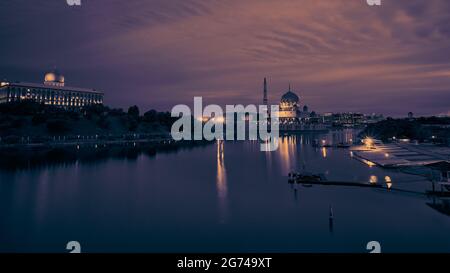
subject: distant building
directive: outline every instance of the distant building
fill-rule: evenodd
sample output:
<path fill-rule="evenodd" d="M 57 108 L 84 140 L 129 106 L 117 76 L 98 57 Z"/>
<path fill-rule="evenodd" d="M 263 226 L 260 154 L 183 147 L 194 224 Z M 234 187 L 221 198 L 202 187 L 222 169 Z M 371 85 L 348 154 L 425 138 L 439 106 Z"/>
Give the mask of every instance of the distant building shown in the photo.
<path fill-rule="evenodd" d="M 359 126 L 371 123 L 375 123 L 384 119 L 382 115 L 373 114 L 369 115 L 365 115 L 361 113 L 346 112 L 342 113 L 324 113 L 322 116 L 322 122 L 333 126 L 342 127 L 350 127 Z"/>
<path fill-rule="evenodd" d="M 432 174 L 433 181 L 442 182 L 444 182 L 446 186 L 450 190 L 450 180 L 450 162 L 448 161 L 439 161 L 441 162 L 436 162 L 431 164 L 427 164 L 426 167 L 428 167 L 437 172 L 437 176 L 434 174 Z"/>
<path fill-rule="evenodd" d="M 300 97 L 292 90 L 290 84 L 288 91 L 282 95 L 279 105 L 279 114 L 280 130 L 285 131 L 321 131 L 327 128 L 339 127 L 350 128 L 364 126 L 371 123 L 375 123 L 384 119 L 382 115 L 377 114 L 365 115 L 361 113 L 354 113 L 350 112 L 342 113 L 327 113 L 319 114 L 312 110 L 306 105 L 301 105 Z M 265 78 L 264 80 L 263 97 L 263 103 L 267 105 L 267 83 Z"/>
<path fill-rule="evenodd" d="M 28 83 L 20 82 L 12 83 L 4 81 L 0 83 L 0 103 L 15 102 L 15 101 L 32 100 L 41 103 L 69 109 L 72 108 L 78 108 L 89 105 L 98 104 L 103 104 L 104 93 L 91 89 L 65 86 L 65 80 L 64 76 L 55 70 L 45 74 L 44 80 L 44 84 L 34 83 Z"/>
<path fill-rule="evenodd" d="M 280 122 L 292 122 L 297 120 L 297 114 L 298 108 L 299 98 L 295 93 L 291 91 L 291 88 L 289 84 L 289 89 L 281 98 L 281 100 L 279 106 L 279 114 Z"/>
<path fill-rule="evenodd" d="M 281 98 L 279 106 L 279 117 L 280 123 L 298 123 L 303 122 L 307 120 L 311 117 L 311 113 L 306 105 L 302 107 L 300 105 L 300 99 L 297 94 L 296 94 L 291 90 L 291 86 L 289 84 L 289 89 Z"/>

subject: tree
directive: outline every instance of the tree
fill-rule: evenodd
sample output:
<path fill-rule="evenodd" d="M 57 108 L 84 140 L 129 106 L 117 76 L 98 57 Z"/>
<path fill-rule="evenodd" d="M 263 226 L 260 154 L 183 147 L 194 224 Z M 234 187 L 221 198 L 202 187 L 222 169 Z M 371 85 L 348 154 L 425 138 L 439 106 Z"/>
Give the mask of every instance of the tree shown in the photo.
<path fill-rule="evenodd" d="M 109 111 L 109 115 L 114 116 L 122 116 L 126 114 L 124 112 L 123 109 L 119 108 L 114 108 L 116 109 L 112 109 Z"/>
<path fill-rule="evenodd" d="M 58 120 L 51 120 L 47 122 L 47 128 L 50 133 L 64 133 L 68 131 L 69 131 L 69 127 L 68 123 L 64 120 L 56 119 Z"/>
<path fill-rule="evenodd" d="M 34 125 L 38 125 L 46 122 L 47 120 L 47 116 L 44 114 L 39 113 L 35 114 L 32 118 L 32 124 Z"/>
<path fill-rule="evenodd" d="M 134 106 L 129 107 L 128 111 L 128 115 L 137 119 L 138 119 L 140 114 L 138 106 L 134 105 Z"/>
<path fill-rule="evenodd" d="M 134 132 L 136 131 L 139 125 L 138 121 L 134 118 L 129 118 L 127 122 L 127 126 L 129 131 Z"/>
<path fill-rule="evenodd" d="M 157 121 L 157 113 L 158 115 L 157 111 L 152 109 L 153 110 L 150 110 L 145 113 L 144 114 L 144 121 L 152 123 Z"/>
<path fill-rule="evenodd" d="M 98 126 L 103 129 L 109 129 L 110 127 L 110 123 L 108 119 L 105 117 L 103 116 L 99 118 L 96 123 L 97 125 Z"/>

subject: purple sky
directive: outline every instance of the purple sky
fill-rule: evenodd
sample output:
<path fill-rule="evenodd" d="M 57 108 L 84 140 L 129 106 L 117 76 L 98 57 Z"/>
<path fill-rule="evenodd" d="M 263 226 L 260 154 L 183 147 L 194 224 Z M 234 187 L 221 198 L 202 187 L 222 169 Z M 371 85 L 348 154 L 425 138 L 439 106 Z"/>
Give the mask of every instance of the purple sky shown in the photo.
<path fill-rule="evenodd" d="M 64 0 L 0 0 L 0 35 L 0 77 L 13 81 L 41 82 L 45 71 L 55 66 L 65 74 L 67 85 L 94 88 L 104 91 L 106 104 L 116 107 L 124 107 L 135 104 L 145 109 L 170 110 L 173 105 L 181 103 L 192 105 L 194 96 L 203 96 L 206 103 L 228 104 L 233 103 L 262 103 L 262 78 L 267 76 L 269 84 L 269 102 L 277 103 L 290 82 L 304 104 L 319 112 L 340 111 L 380 112 L 387 115 L 404 116 L 409 110 L 418 115 L 450 113 L 450 0 L 382 0 L 382 7 L 369 7 L 364 0 L 108 0 L 82 0 L 82 7 L 69 7 Z"/>

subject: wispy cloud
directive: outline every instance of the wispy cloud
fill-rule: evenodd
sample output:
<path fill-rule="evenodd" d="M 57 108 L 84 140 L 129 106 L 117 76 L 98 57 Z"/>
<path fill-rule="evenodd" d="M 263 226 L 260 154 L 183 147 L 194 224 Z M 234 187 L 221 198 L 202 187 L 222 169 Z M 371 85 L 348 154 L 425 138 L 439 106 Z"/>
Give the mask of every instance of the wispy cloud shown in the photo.
<path fill-rule="evenodd" d="M 449 101 L 450 67 L 450 2 L 446 0 L 410 0 L 384 1 L 381 8 L 368 7 L 364 1 L 254 0 L 205 1 L 201 0 L 165 1 L 161 0 L 84 0 L 81 8 L 70 8 L 61 0 L 3 0 L 0 4 L 3 15 L 0 19 L 0 35 L 5 38 L 0 49 L 0 74 L 19 79 L 34 77 L 38 80 L 43 69 L 56 65 L 66 72 L 69 83 L 105 89 L 108 103 L 121 106 L 137 103 L 144 107 L 169 108 L 176 103 L 190 103 L 194 95 L 201 95 L 218 104 L 256 102 L 261 100 L 261 78 L 267 76 L 270 80 L 270 100 L 276 102 L 290 81 L 311 109 L 326 111 L 349 109 L 367 112 L 385 111 L 391 114 L 400 114 L 410 111 L 426 114 L 446 112 L 449 107 L 442 101 Z"/>

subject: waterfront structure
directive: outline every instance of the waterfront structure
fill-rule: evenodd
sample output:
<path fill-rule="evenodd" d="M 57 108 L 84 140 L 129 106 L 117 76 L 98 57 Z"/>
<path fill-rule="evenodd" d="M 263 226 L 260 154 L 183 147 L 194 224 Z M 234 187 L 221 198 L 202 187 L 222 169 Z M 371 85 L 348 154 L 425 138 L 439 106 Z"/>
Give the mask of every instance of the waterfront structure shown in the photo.
<path fill-rule="evenodd" d="M 291 85 L 289 83 L 289 88 L 287 92 L 283 94 L 280 100 L 278 113 L 280 128 L 281 131 L 322 131 L 327 130 L 323 124 L 319 124 L 320 122 L 320 116 L 313 111 L 310 112 L 308 105 L 300 106 L 300 97 L 291 89 Z M 264 105 L 268 103 L 267 98 L 267 82 L 264 78 L 264 84 L 263 95 L 264 93 L 263 101 Z"/>
<path fill-rule="evenodd" d="M 287 92 L 282 95 L 279 104 L 279 115 L 280 130 L 285 131 L 323 131 L 328 128 L 337 127 L 346 127 L 350 128 L 364 126 L 370 123 L 374 123 L 385 119 L 382 115 L 373 114 L 367 115 L 360 113 L 344 112 L 346 113 L 326 113 L 320 114 L 313 111 L 306 105 L 302 106 L 300 97 L 293 91 L 290 84 Z M 266 78 L 264 78 L 263 103 L 267 105 L 267 83 Z"/>
<path fill-rule="evenodd" d="M 321 122 L 335 127 L 350 127 L 361 126 L 372 123 L 375 123 L 384 119 L 382 115 L 375 114 L 367 115 L 360 113 L 346 112 L 341 113 L 323 113 L 321 117 Z"/>
<path fill-rule="evenodd" d="M 281 98 L 279 106 L 279 119 L 281 124 L 292 124 L 305 123 L 309 122 L 311 117 L 313 117 L 312 112 L 309 112 L 309 108 L 305 104 L 302 108 L 300 104 L 300 99 L 298 95 L 291 89 L 291 85 L 289 85 L 289 89 Z"/>
<path fill-rule="evenodd" d="M 425 165 L 428 167 L 433 170 L 437 172 L 437 176 L 436 177 L 433 173 L 433 179 L 434 179 L 438 182 L 441 182 L 441 184 L 446 186 L 450 189 L 450 161 L 440 161 L 431 164 Z"/>
<path fill-rule="evenodd" d="M 17 101 L 30 100 L 49 105 L 51 105 L 68 109 L 74 109 L 95 104 L 103 104 L 104 93 L 98 91 L 93 89 L 74 87 L 69 87 L 65 85 L 65 78 L 62 74 L 55 70 L 45 73 L 44 81 L 41 85 L 40 83 L 13 82 L 2 81 L 0 84 L 0 103 L 16 102 Z"/>
<path fill-rule="evenodd" d="M 364 115 L 360 113 L 345 112 L 343 113 L 325 113 L 323 116 L 323 122 L 331 125 L 336 126 L 350 127 L 355 125 L 359 125 L 363 124 L 364 119 Z"/>

